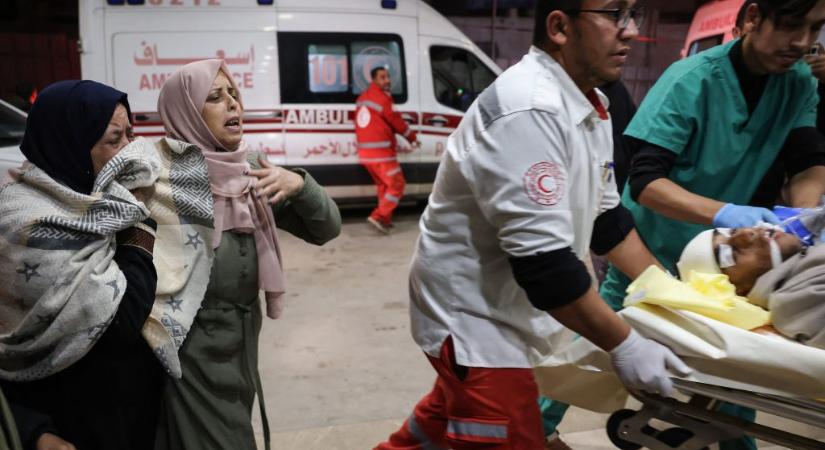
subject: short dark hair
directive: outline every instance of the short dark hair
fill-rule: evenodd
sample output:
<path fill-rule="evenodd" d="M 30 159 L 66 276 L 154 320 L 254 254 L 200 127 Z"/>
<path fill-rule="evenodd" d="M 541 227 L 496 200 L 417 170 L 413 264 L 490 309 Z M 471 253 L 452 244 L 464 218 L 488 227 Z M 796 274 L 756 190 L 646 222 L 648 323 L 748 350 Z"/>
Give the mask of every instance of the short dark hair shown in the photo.
<path fill-rule="evenodd" d="M 754 0 L 754 3 L 758 5 L 761 16 L 770 20 L 779 27 L 782 27 L 784 19 L 802 19 L 812 10 L 819 0 Z"/>
<path fill-rule="evenodd" d="M 738 12 L 736 18 L 735 26 L 741 30 L 744 26 L 744 23 L 747 10 L 749 6 L 755 3 L 755 0 L 747 0 L 742 6 Z"/>
<path fill-rule="evenodd" d="M 537 0 L 535 11 L 535 18 L 533 40 L 533 44 L 540 47 L 547 43 L 548 38 L 546 32 L 546 20 L 548 15 L 555 10 L 560 10 L 562 11 L 580 9 L 583 0 Z"/>
<path fill-rule="evenodd" d="M 371 69 L 370 74 L 372 80 L 374 80 L 377 76 L 377 74 L 381 71 L 388 71 L 387 67 L 382 66 L 378 66 Z"/>

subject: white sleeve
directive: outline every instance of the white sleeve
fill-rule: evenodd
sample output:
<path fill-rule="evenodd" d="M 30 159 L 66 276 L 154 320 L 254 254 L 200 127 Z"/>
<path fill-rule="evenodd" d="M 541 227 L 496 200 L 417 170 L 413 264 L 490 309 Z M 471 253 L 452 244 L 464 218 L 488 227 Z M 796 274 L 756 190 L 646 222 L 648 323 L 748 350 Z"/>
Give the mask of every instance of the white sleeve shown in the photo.
<path fill-rule="evenodd" d="M 460 168 L 486 220 L 497 229 L 501 248 L 511 256 L 520 257 L 572 247 L 574 240 L 574 232 L 568 194 L 575 181 L 570 178 L 565 134 L 557 116 L 551 113 L 532 110 L 515 113 L 499 119 L 476 137 L 476 145 L 470 149 Z"/>

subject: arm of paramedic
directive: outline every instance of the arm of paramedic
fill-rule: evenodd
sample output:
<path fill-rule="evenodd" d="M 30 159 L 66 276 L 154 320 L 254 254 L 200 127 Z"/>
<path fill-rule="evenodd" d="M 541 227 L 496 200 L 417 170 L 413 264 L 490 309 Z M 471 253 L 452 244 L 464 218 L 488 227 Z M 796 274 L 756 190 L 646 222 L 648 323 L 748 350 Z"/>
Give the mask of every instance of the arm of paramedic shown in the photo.
<path fill-rule="evenodd" d="M 600 256 L 606 255 L 609 261 L 615 265 L 619 270 L 633 280 L 651 265 L 658 265 L 657 261 L 644 244 L 636 231 L 633 216 L 621 203 L 614 177 L 609 177 L 609 180 L 605 186 L 600 207 L 600 214 L 595 221 L 592 234 L 590 247 L 591 251 Z"/>
<path fill-rule="evenodd" d="M 609 351 L 613 349 L 626 339 L 630 332 L 630 328 L 607 304 L 598 294 L 592 286 L 585 294 L 574 302 L 548 311 L 552 316 L 566 327 L 576 332 L 600 348 Z"/>
<path fill-rule="evenodd" d="M 669 369 L 683 374 L 690 371 L 670 350 L 654 341 L 642 338 L 608 307 L 595 291 L 592 280 L 583 263 L 572 250 L 576 238 L 569 195 L 577 189 L 568 175 L 565 133 L 555 114 L 532 110 L 519 112 L 499 119 L 488 126 L 464 160 L 456 162 L 448 158 L 442 164 L 457 164 L 486 220 L 498 230 L 499 245 L 508 255 L 514 278 L 527 295 L 528 300 L 538 309 L 546 311 L 566 326 L 611 353 L 611 360 L 618 376 L 627 386 L 668 395 L 672 390 Z M 516 145 L 519 152 L 506 151 Z"/>
<path fill-rule="evenodd" d="M 715 214 L 726 204 L 715 200 L 695 194 L 683 188 L 667 178 L 676 160 L 676 155 L 668 150 L 650 143 L 643 142 L 641 148 L 632 160 L 629 178 L 629 184 L 631 197 L 640 204 L 654 210 L 667 217 L 676 220 L 708 225 L 712 224 Z"/>
<path fill-rule="evenodd" d="M 804 112 L 800 114 L 784 145 L 783 150 L 789 183 L 790 205 L 797 207 L 813 207 L 819 204 L 825 189 L 825 171 L 823 167 L 825 163 L 825 139 L 822 134 L 825 130 L 816 130 L 819 105 L 822 100 L 818 94 L 818 81 L 812 77 L 808 94 L 803 94 L 806 101 Z"/>
<path fill-rule="evenodd" d="M 788 187 L 789 203 L 794 207 L 810 208 L 818 206 L 825 191 L 825 138 L 815 127 L 805 127 L 792 130 L 786 141 L 781 154 L 789 181 Z"/>
<path fill-rule="evenodd" d="M 790 203 L 792 207 L 808 208 L 812 208 L 820 205 L 823 195 L 825 195 L 825 166 L 814 166 L 794 176 L 789 185 Z"/>
<path fill-rule="evenodd" d="M 403 137 L 411 142 L 416 140 L 416 134 L 414 133 L 409 125 L 395 109 L 392 101 L 387 101 L 383 106 L 382 114 L 386 122 L 390 125 L 394 132 L 403 136 Z"/>
<path fill-rule="evenodd" d="M 639 203 L 671 219 L 702 224 L 711 224 L 716 213 L 726 204 L 689 192 L 667 178 L 678 156 L 694 137 L 698 123 L 706 120 L 703 112 L 708 109 L 708 97 L 701 89 L 702 84 L 694 72 L 686 74 L 672 68 L 664 73 L 646 96 L 625 132 L 628 137 L 640 141 L 639 150 L 632 160 L 629 176 L 629 182 L 632 198 Z"/>
<path fill-rule="evenodd" d="M 605 255 L 610 262 L 619 270 L 631 279 L 635 279 L 651 266 L 655 265 L 661 268 L 661 264 L 649 250 L 643 242 L 634 228 L 625 238 Z"/>
<path fill-rule="evenodd" d="M 690 375 L 692 369 L 687 365 L 667 347 L 651 339 L 644 338 L 631 328 L 613 312 L 591 287 L 585 295 L 574 303 L 553 309 L 550 314 L 561 323 L 571 329 L 576 330 L 584 337 L 609 353 L 614 372 L 627 387 L 659 394 L 666 397 L 672 395 L 673 383 L 670 378 L 672 374 L 682 377 Z"/>

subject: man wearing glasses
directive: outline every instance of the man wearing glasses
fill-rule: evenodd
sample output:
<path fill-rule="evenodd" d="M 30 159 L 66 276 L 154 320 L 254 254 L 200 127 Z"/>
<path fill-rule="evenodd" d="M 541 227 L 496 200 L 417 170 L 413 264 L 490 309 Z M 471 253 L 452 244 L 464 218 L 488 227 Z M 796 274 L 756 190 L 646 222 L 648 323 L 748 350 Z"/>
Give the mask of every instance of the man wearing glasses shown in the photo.
<path fill-rule="evenodd" d="M 632 212 L 639 234 L 664 267 L 676 275 L 675 263 L 686 244 L 702 231 L 712 227 L 738 228 L 754 226 L 760 222 L 779 223 L 778 219 L 769 209 L 753 206 L 759 203 L 753 194 L 767 189 L 759 184 L 770 170 L 780 169 L 779 181 L 768 197 L 770 204 L 778 198 L 783 182 L 787 178 L 787 203 L 797 207 L 816 207 L 825 191 L 825 156 L 822 137 L 816 130 L 818 96 L 815 81 L 802 59 L 816 40 L 825 22 L 825 0 L 754 0 L 745 9 L 743 38 L 702 52 L 672 65 L 650 90 L 625 133 L 638 141 L 640 146 L 631 166 L 628 188 L 624 191 L 623 204 Z M 602 295 L 609 303 L 620 305 L 630 279 L 611 266 L 601 290 Z M 723 443 L 722 449 L 756 448 L 752 442 Z M 753 418 L 753 411 L 739 412 L 740 416 Z"/>
<path fill-rule="evenodd" d="M 617 376 L 628 386 L 667 395 L 673 390 L 669 371 L 685 376 L 691 370 L 665 346 L 637 334 L 601 300 L 583 262 L 592 248 L 634 278 L 656 261 L 635 233 L 631 215 L 619 204 L 614 172 L 611 126 L 604 95 L 595 88 L 619 77 L 641 17 L 633 1 L 587 0 L 538 0 L 534 46 L 520 62 L 506 71 L 475 100 L 447 145 L 428 206 L 421 219 L 421 232 L 410 273 L 410 307 L 412 335 L 438 373 L 434 388 L 417 405 L 400 430 L 376 448 L 384 450 L 501 448 L 531 450 L 544 449 L 544 437 L 532 368 L 552 350 L 552 337 L 565 325 L 610 353 Z"/>

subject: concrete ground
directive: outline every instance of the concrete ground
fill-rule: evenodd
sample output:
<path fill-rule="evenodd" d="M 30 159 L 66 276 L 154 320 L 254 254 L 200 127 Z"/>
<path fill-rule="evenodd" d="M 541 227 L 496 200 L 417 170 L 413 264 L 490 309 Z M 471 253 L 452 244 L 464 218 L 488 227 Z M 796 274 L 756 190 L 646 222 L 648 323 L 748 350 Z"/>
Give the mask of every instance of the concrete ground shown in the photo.
<path fill-rule="evenodd" d="M 396 227 L 390 236 L 379 235 L 363 221 L 367 211 L 345 211 L 345 222 L 341 236 L 323 247 L 309 245 L 285 233 L 281 233 L 281 246 L 286 268 L 287 298 L 283 317 L 275 321 L 265 319 L 260 344 L 262 380 L 272 436 L 272 448 L 280 450 L 363 450 L 371 448 L 398 428 L 420 398 L 431 388 L 435 374 L 410 336 L 407 306 L 407 269 L 418 233 L 417 221 L 421 210 L 405 209 L 396 219 Z M 572 408 L 560 428 L 565 441 L 577 450 L 605 450 L 613 448 L 604 431 L 606 416 Z M 772 419 L 759 420 L 818 438 L 825 438 L 825 429 L 796 426 Z M 260 420 L 255 413 L 255 425 L 260 438 Z"/>

